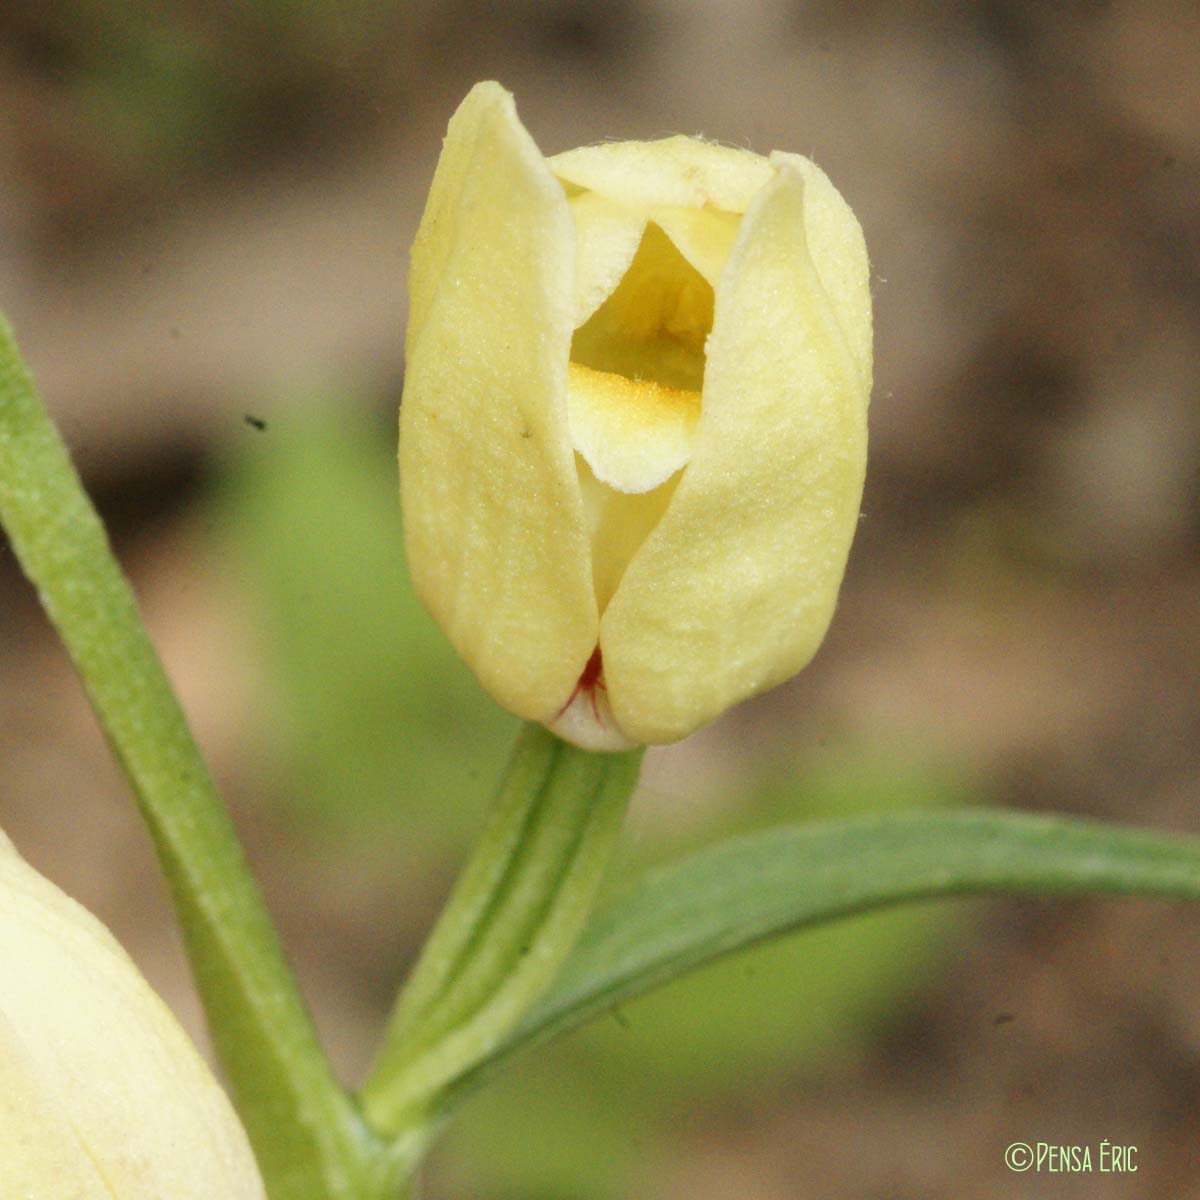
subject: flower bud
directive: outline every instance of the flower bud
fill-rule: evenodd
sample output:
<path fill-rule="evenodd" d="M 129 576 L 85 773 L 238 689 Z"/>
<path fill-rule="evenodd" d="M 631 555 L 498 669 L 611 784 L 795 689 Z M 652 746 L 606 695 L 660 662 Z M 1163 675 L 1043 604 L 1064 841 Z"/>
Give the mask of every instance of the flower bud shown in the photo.
<path fill-rule="evenodd" d="M 738 701 L 788 679 L 811 659 L 829 623 L 858 517 L 866 458 L 866 415 L 871 383 L 871 312 L 866 252 L 858 222 L 825 175 L 805 157 L 776 152 L 768 158 L 691 138 L 601 144 L 544 159 L 517 118 L 512 97 L 494 82 L 475 86 L 452 119 L 412 252 L 400 457 L 407 552 L 417 592 L 488 691 L 506 708 L 590 749 L 679 740 Z"/>
<path fill-rule="evenodd" d="M 27 865 L 0 832 L 0 1196 L 38 1200 L 265 1200 L 265 1193 L 245 1135 L 227 1099 L 188 1038 L 106 929 L 92 916 Z"/>

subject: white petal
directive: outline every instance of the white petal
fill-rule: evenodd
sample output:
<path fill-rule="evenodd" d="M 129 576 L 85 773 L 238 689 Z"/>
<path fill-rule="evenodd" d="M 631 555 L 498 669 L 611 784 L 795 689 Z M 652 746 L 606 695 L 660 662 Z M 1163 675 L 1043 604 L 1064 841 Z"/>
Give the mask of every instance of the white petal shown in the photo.
<path fill-rule="evenodd" d="M 496 84 L 483 84 L 468 96 L 462 146 L 453 121 L 444 156 L 454 167 L 454 203 L 440 199 L 424 216 L 417 244 L 437 242 L 438 253 L 413 252 L 412 294 L 432 297 L 409 348 L 401 416 L 401 485 L 407 551 L 416 591 L 488 691 L 510 710 L 527 719 L 547 720 L 565 703 L 594 648 L 598 626 L 587 533 L 567 421 L 566 376 L 574 318 L 574 229 L 563 190 L 517 118 L 512 98 Z"/>
<path fill-rule="evenodd" d="M 568 200 L 576 230 L 576 295 L 575 326 L 581 326 L 615 289 L 635 256 L 645 228 L 645 217 L 624 207 L 597 193 L 584 192 Z"/>
<path fill-rule="evenodd" d="M 27 1200 L 114 1200 L 112 1194 L 58 1099 L 47 1090 L 9 1022 L 0 1011 L 0 1196 L 12 1196 Z"/>
<path fill-rule="evenodd" d="M 630 561 L 665 512 L 680 478 L 678 473 L 653 490 L 642 493 L 624 493 L 598 481 L 581 455 L 578 460 L 580 484 L 592 542 L 594 582 L 598 607 L 603 612 L 617 588 Z"/>
<path fill-rule="evenodd" d="M 865 402 L 869 402 L 873 372 L 872 337 L 873 329 L 868 256 L 861 227 L 846 201 L 819 166 L 803 156 L 777 151 L 770 156 L 770 162 L 777 167 L 789 167 L 800 174 L 805 184 L 805 231 L 814 267 L 823 284 L 860 373 Z"/>
<path fill-rule="evenodd" d="M 683 737 L 737 701 L 789 678 L 810 659 L 829 624 L 857 519 L 865 468 L 867 398 L 862 363 L 849 344 L 862 345 L 862 329 L 846 330 L 831 297 L 847 280 L 819 275 L 813 258 L 836 261 L 839 255 L 810 249 L 806 233 L 806 182 L 801 172 L 784 162 L 748 211 L 717 291 L 713 332 L 709 338 L 702 411 L 692 457 L 663 518 L 633 557 L 602 619 L 601 640 L 609 701 L 620 729 L 636 741 L 663 742 Z M 865 259 L 844 262 L 844 274 L 857 278 L 865 269 Z"/>
<path fill-rule="evenodd" d="M 773 174 L 767 160 L 750 152 L 681 135 L 655 141 L 628 141 L 598 144 L 568 151 L 549 159 L 557 177 L 610 197 L 629 207 L 667 205 L 717 209 L 737 213 L 744 212 L 756 194 Z"/>
<path fill-rule="evenodd" d="M 706 280 L 715 289 L 736 237 L 740 221 L 740 214 L 680 207 L 661 206 L 651 211 L 651 219 L 660 226 L 683 255 Z"/>
<path fill-rule="evenodd" d="M 34 1136 L 28 1122 L 40 1112 L 45 1120 L 44 1137 L 66 1124 L 75 1135 L 61 1144 L 62 1190 L 33 1191 L 38 1200 L 96 1194 L 79 1152 L 92 1162 L 107 1191 L 122 1200 L 213 1200 L 263 1200 L 264 1192 L 244 1133 L 223 1092 L 178 1024 L 101 923 L 30 868 L 0 834 L 0 1076 L 9 1087 L 22 1087 L 23 1096 L 7 1095 L 3 1107 L 19 1121 L 7 1133 L 17 1143 Z M 26 1141 L 21 1155 L 12 1156 L 13 1171 L 35 1172 L 44 1150 Z M 0 1159 L 0 1196 L 24 1196 L 6 1173 L 8 1158 Z"/>

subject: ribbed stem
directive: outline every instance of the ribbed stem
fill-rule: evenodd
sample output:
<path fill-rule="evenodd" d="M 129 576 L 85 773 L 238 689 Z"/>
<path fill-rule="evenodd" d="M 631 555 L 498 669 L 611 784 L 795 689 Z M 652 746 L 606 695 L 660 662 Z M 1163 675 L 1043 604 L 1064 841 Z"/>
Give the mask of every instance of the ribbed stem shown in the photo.
<path fill-rule="evenodd" d="M 612 852 L 637 775 L 641 752 L 599 755 L 565 744 L 539 726 L 529 725 L 519 739 L 490 820 L 394 1010 L 382 1048 L 360 1097 L 372 1127 L 386 1135 L 417 1128 L 438 1117 L 438 1096 L 491 1053 L 550 984 L 582 930 Z"/>

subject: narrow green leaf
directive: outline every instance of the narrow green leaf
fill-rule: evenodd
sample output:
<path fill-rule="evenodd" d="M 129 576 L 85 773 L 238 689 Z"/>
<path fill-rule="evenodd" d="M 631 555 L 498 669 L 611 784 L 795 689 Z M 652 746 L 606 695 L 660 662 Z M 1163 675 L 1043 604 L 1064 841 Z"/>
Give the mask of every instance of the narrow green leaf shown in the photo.
<path fill-rule="evenodd" d="M 140 618 L 132 591 L 113 555 L 103 527 L 21 361 L 9 326 L 0 316 L 0 516 L 18 558 L 64 642 L 117 757 L 131 783 L 167 877 L 213 1037 L 273 1200 L 323 1200 L 361 1192 L 370 1141 L 350 1099 L 333 1078 L 229 819 Z"/>
<path fill-rule="evenodd" d="M 831 824 L 784 827 L 733 839 L 652 873 L 594 917 L 549 992 L 493 1054 L 459 1082 L 446 1104 L 483 1082 L 509 1056 L 723 955 L 807 926 L 899 902 L 941 897 L 992 894 L 1105 894 L 1200 900 L 1200 840 L 1063 818 L 999 811 L 973 811 L 860 819 Z"/>

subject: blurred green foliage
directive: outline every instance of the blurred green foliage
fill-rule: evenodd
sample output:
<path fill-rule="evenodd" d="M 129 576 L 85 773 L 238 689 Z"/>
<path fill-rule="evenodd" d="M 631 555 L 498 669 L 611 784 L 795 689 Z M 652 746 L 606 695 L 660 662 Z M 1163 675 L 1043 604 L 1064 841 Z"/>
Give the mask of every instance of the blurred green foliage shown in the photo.
<path fill-rule="evenodd" d="M 71 37 L 78 67 L 73 83 L 83 109 L 107 140 L 130 157 L 163 165 L 205 153 L 215 139 L 224 136 L 242 101 L 236 82 L 211 45 L 180 20 L 153 19 L 134 5 L 123 19 L 115 19 L 111 7 L 95 6 L 83 21 L 66 27 L 63 32 Z"/>
<path fill-rule="evenodd" d="M 413 826 L 413 840 L 443 852 L 471 836 L 519 725 L 488 700 L 412 594 L 403 555 L 394 442 L 364 419 L 361 406 L 315 400 L 272 418 L 262 434 L 243 437 L 218 490 L 222 552 L 235 555 L 237 575 L 251 591 L 252 612 L 261 633 L 271 693 L 263 713 L 281 750 L 287 798 L 328 825 L 351 833 L 384 821 Z"/>
<path fill-rule="evenodd" d="M 369 427 L 356 407 L 324 403 L 279 415 L 231 461 L 220 490 L 223 542 L 235 554 L 261 623 L 272 694 L 265 709 L 278 717 L 276 738 L 285 751 L 287 795 L 305 811 L 348 835 L 386 820 L 411 831 L 412 841 L 431 852 L 462 858 L 517 726 L 485 697 L 412 595 L 403 560 L 392 435 Z M 471 1103 L 448 1137 L 442 1167 L 468 1193 L 529 1200 L 604 1200 L 627 1191 L 684 1117 L 738 1097 L 748 1103 L 856 1047 L 911 1006 L 944 943 L 952 910 L 925 906 L 870 915 L 738 955 L 664 989 L 525 1059 Z M 916 757 L 843 746 L 798 775 L 749 779 L 702 834 L 646 836 L 626 854 L 625 867 L 635 869 L 726 834 L 780 822 L 965 803 L 968 790 L 957 775 Z"/>
<path fill-rule="evenodd" d="M 411 18 L 408 6 L 387 0 L 268 0 L 212 6 L 142 0 L 73 0 L 66 4 L 24 5 L 0 19 L 0 29 L 62 88 L 92 131 L 94 147 L 143 173 L 171 172 L 190 162 L 206 166 L 241 150 L 271 148 L 313 119 L 349 107 L 366 64 L 398 41 Z"/>

